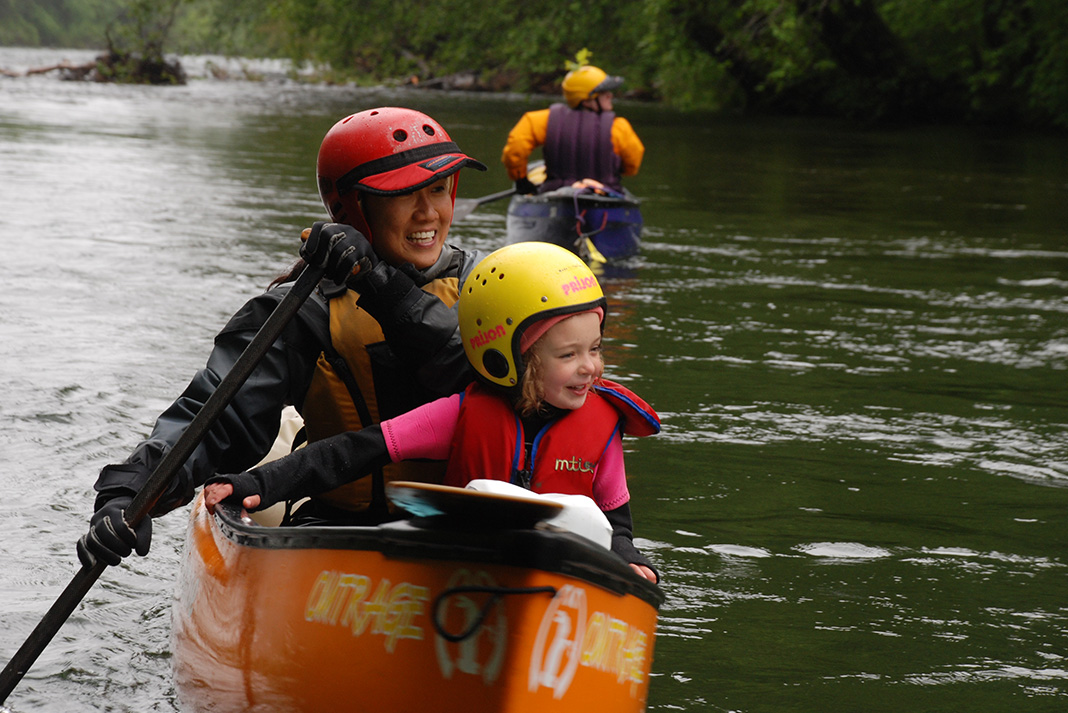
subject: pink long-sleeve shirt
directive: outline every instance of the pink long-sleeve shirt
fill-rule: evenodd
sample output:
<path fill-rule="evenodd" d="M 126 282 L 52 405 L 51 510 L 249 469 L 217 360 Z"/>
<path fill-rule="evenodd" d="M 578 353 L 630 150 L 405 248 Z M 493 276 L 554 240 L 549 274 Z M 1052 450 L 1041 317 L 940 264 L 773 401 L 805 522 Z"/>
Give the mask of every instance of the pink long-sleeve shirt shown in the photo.
<path fill-rule="evenodd" d="M 456 394 L 438 399 L 399 416 L 382 422 L 381 427 L 392 462 L 415 459 L 449 460 L 453 437 L 459 417 L 461 394 Z M 613 510 L 629 501 L 629 491 L 627 487 L 622 444 L 622 434 L 617 430 L 594 471 L 593 490 L 594 501 L 602 511 Z"/>

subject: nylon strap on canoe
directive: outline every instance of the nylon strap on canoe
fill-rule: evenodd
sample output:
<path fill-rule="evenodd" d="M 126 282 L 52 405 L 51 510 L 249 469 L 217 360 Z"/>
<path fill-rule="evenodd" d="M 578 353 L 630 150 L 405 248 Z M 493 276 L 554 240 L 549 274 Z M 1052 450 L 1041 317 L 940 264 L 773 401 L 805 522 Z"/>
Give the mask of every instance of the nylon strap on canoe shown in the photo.
<path fill-rule="evenodd" d="M 550 586 L 517 588 L 485 586 L 450 587 L 434 599 L 432 622 L 436 632 L 443 638 L 450 642 L 457 643 L 470 637 L 480 628 L 492 608 L 503 596 L 510 595 L 549 594 L 555 597 L 558 589 Z M 461 594 L 491 594 L 471 624 L 458 634 L 453 634 L 446 631 L 440 617 L 441 606 L 447 598 Z"/>

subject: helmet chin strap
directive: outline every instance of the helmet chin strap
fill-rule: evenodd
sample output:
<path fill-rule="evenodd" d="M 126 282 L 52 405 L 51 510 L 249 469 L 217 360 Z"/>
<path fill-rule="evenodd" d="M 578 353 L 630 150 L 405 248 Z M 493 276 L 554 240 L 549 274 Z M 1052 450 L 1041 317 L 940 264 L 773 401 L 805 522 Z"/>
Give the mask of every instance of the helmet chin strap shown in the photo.
<path fill-rule="evenodd" d="M 581 102 L 579 106 L 583 109 L 599 114 L 603 114 L 604 108 L 599 100 L 599 95 L 595 95 Z"/>
<path fill-rule="evenodd" d="M 369 242 L 373 244 L 373 238 L 364 208 L 363 193 L 357 190 L 355 200 L 355 216 L 353 210 L 345 208 L 345 202 L 338 201 L 342 212 L 336 215 L 330 210 L 330 217 L 334 222 L 348 224 L 355 228 L 365 236 Z M 348 203 L 350 209 L 352 204 Z"/>

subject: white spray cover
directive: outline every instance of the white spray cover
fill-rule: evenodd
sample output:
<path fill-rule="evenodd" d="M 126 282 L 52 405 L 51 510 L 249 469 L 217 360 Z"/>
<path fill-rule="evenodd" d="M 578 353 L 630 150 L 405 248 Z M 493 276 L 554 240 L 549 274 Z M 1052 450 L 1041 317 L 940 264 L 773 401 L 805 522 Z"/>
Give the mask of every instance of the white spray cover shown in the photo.
<path fill-rule="evenodd" d="M 577 534 L 607 549 L 611 549 L 612 529 L 608 519 L 592 499 L 582 495 L 547 493 L 535 493 L 519 486 L 504 481 L 487 479 L 474 479 L 467 484 L 466 488 L 481 492 L 534 500 L 546 500 L 558 503 L 563 506 L 559 513 L 540 524 L 549 528 Z"/>

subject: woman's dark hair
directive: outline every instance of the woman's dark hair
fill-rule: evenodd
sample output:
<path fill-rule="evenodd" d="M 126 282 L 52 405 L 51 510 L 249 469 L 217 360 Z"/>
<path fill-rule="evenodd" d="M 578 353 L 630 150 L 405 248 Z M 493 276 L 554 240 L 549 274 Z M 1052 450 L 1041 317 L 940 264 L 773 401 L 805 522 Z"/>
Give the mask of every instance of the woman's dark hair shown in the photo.
<path fill-rule="evenodd" d="M 294 281 L 304 269 L 307 264 L 302 258 L 298 258 L 296 262 L 290 267 L 288 271 L 277 276 L 269 283 L 267 290 L 272 289 L 284 283 Z"/>

